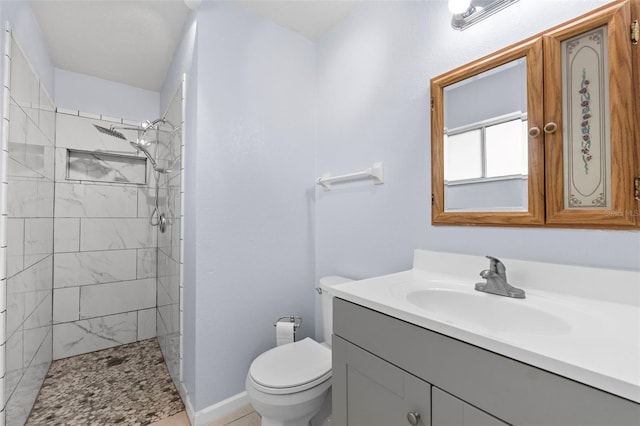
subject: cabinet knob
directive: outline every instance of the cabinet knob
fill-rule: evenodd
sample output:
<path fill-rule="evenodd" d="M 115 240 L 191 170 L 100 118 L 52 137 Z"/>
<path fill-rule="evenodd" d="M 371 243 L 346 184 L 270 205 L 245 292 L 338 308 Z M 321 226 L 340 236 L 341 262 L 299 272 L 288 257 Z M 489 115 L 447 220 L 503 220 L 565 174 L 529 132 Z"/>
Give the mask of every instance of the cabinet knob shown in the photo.
<path fill-rule="evenodd" d="M 539 136 L 541 132 L 539 127 L 535 126 L 533 127 L 531 127 L 528 132 L 529 136 L 534 137 L 535 137 Z"/>
<path fill-rule="evenodd" d="M 544 132 L 548 134 L 552 134 L 555 133 L 558 127 L 556 123 L 552 122 L 548 122 L 544 127 Z"/>
<path fill-rule="evenodd" d="M 408 413 L 407 414 L 407 420 L 411 426 L 416 426 L 419 424 L 420 420 L 420 414 L 417 412 L 410 412 Z"/>

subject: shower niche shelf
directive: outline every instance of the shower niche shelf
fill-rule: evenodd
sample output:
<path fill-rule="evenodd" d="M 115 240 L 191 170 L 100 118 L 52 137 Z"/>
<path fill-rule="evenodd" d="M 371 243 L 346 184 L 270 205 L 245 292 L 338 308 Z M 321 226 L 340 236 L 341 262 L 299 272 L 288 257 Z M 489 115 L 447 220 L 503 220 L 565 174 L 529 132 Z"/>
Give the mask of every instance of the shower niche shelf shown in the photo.
<path fill-rule="evenodd" d="M 68 149 L 66 159 L 66 180 L 72 180 L 102 182 L 125 184 L 147 184 L 147 159 L 133 155 L 117 154 L 93 151 L 72 150 Z"/>

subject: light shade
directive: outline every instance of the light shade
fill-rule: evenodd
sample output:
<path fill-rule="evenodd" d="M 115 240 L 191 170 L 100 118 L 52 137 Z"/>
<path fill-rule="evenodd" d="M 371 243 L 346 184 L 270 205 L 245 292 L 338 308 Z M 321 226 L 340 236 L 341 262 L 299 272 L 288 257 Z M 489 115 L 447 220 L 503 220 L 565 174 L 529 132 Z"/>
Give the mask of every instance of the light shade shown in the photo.
<path fill-rule="evenodd" d="M 199 7 L 202 1 L 203 0 L 184 0 L 185 5 L 190 9 L 193 10 L 197 10 Z"/>
<path fill-rule="evenodd" d="M 449 7 L 453 14 L 451 22 L 453 28 L 459 30 L 463 30 L 477 23 L 503 9 L 519 1 L 517 0 L 472 0 L 475 5 L 468 0 L 449 0 Z"/>
<path fill-rule="evenodd" d="M 469 8 L 471 1 L 472 0 L 449 0 L 448 3 L 449 10 L 454 14 L 461 14 L 467 11 Z"/>

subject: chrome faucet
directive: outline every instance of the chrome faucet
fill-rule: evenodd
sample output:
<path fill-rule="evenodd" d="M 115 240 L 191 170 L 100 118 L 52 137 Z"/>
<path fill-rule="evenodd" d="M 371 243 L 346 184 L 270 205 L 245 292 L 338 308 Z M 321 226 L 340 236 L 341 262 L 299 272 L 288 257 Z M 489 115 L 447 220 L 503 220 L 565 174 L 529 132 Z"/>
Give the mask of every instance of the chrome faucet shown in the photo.
<path fill-rule="evenodd" d="M 490 261 L 490 268 L 480 272 L 480 276 L 486 280 L 486 282 L 480 282 L 475 284 L 475 290 L 498 295 L 503 296 L 521 299 L 525 299 L 525 291 L 521 289 L 513 287 L 507 282 L 506 273 L 506 269 L 503 263 L 498 259 L 490 256 L 486 256 Z"/>

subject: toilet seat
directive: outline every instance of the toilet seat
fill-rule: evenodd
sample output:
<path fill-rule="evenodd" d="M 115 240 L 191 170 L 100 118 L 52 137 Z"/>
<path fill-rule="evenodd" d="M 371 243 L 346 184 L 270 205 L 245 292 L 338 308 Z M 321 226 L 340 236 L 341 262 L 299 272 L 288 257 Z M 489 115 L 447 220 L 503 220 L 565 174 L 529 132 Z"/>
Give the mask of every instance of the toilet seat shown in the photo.
<path fill-rule="evenodd" d="M 270 394 L 289 394 L 303 391 L 315 387 L 331 378 L 331 350 L 309 338 L 305 338 L 301 341 L 279 346 L 263 353 L 254 360 L 250 367 L 248 377 L 252 385 L 259 391 Z"/>

